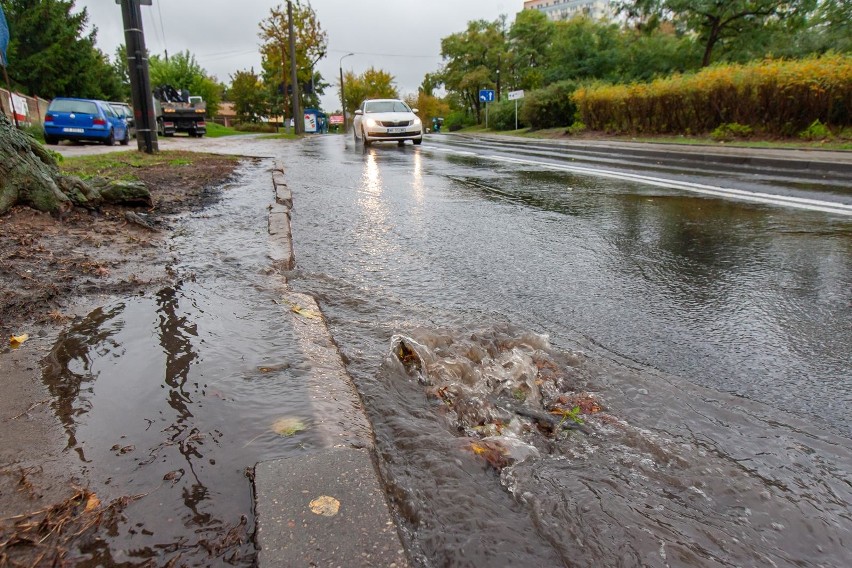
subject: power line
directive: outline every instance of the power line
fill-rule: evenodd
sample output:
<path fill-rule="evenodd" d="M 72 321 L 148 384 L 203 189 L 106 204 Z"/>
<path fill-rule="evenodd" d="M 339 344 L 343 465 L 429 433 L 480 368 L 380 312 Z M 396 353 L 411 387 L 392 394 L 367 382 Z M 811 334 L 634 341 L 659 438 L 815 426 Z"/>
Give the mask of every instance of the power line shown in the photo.
<path fill-rule="evenodd" d="M 157 7 L 160 21 L 160 25 L 162 32 L 162 40 L 164 48 L 166 54 L 168 54 L 168 50 L 166 40 L 166 34 L 163 22 L 162 14 L 161 9 L 161 1 L 159 0 L 157 2 Z"/>

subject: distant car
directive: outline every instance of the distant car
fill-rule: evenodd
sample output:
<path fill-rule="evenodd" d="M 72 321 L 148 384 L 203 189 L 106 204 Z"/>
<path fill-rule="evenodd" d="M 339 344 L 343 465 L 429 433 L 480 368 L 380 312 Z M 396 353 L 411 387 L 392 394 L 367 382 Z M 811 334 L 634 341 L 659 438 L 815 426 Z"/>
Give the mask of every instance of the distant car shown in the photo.
<path fill-rule="evenodd" d="M 126 126 L 127 124 L 128 136 L 131 140 L 136 138 L 136 128 L 134 112 L 129 104 L 120 102 L 109 102 L 109 104 L 116 113 L 125 120 Z"/>
<path fill-rule="evenodd" d="M 111 146 L 119 139 L 124 146 L 129 143 L 128 129 L 124 119 L 118 115 L 108 102 L 89 99 L 65 98 L 56 98 L 49 104 L 44 121 L 44 135 L 46 144 L 56 144 L 63 139 L 79 141 L 88 140 L 100 142 Z"/>
<path fill-rule="evenodd" d="M 412 140 L 415 145 L 422 144 L 423 126 L 421 121 L 416 115 L 418 109 L 411 109 L 404 101 L 397 99 L 369 99 L 364 101 L 359 109 L 355 113 L 353 124 L 356 143 L 360 138 L 367 147 L 373 142 L 382 141 L 396 141 L 401 146 L 407 140 Z"/>

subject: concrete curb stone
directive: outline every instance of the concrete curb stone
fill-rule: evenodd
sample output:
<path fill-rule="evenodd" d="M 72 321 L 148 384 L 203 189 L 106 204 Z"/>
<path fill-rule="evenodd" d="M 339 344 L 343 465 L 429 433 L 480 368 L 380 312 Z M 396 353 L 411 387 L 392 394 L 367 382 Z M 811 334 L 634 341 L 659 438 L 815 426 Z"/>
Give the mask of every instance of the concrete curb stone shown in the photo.
<path fill-rule="evenodd" d="M 358 391 L 348 374 L 315 298 L 288 290 L 285 277 L 282 305 L 294 319 L 294 330 L 301 350 L 310 362 L 310 370 L 304 380 L 310 399 L 312 414 L 317 417 L 310 427 L 323 448 L 299 456 L 258 463 L 255 467 L 255 501 L 257 516 L 258 565 L 262 567 L 297 566 L 376 566 L 406 568 L 409 564 L 385 494 L 384 485 L 377 468 L 372 427 L 365 413 Z M 270 206 L 268 228 L 273 266 L 283 272 L 295 266 L 291 229 L 292 195 L 285 182 L 283 164 L 276 162 L 271 173 L 276 202 Z M 314 507 L 314 503 L 336 503 L 333 513 L 322 506 Z"/>

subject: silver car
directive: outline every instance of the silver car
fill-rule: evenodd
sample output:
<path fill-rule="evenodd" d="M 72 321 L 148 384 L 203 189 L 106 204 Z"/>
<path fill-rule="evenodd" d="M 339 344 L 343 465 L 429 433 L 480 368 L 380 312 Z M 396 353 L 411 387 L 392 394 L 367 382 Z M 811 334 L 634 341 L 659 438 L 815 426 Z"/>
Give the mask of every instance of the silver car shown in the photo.
<path fill-rule="evenodd" d="M 387 141 L 395 141 L 402 146 L 406 140 L 410 140 L 416 145 L 422 144 L 423 126 L 421 120 L 416 115 L 419 109 L 411 109 L 404 101 L 397 99 L 369 99 L 364 101 L 359 109 L 355 111 L 353 125 L 355 140 L 363 140 L 364 146 L 369 146 L 372 142 Z"/>

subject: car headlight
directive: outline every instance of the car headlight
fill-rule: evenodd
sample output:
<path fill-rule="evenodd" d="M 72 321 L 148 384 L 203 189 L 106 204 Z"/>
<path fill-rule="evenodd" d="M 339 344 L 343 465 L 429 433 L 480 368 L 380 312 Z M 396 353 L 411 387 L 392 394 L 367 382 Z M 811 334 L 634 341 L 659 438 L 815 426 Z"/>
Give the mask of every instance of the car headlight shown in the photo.
<path fill-rule="evenodd" d="M 367 126 L 373 128 L 371 127 L 376 127 L 380 125 L 378 121 L 372 118 L 367 118 L 366 121 Z"/>
<path fill-rule="evenodd" d="M 414 126 L 422 125 L 422 122 L 420 118 L 415 116 L 413 123 Z"/>

